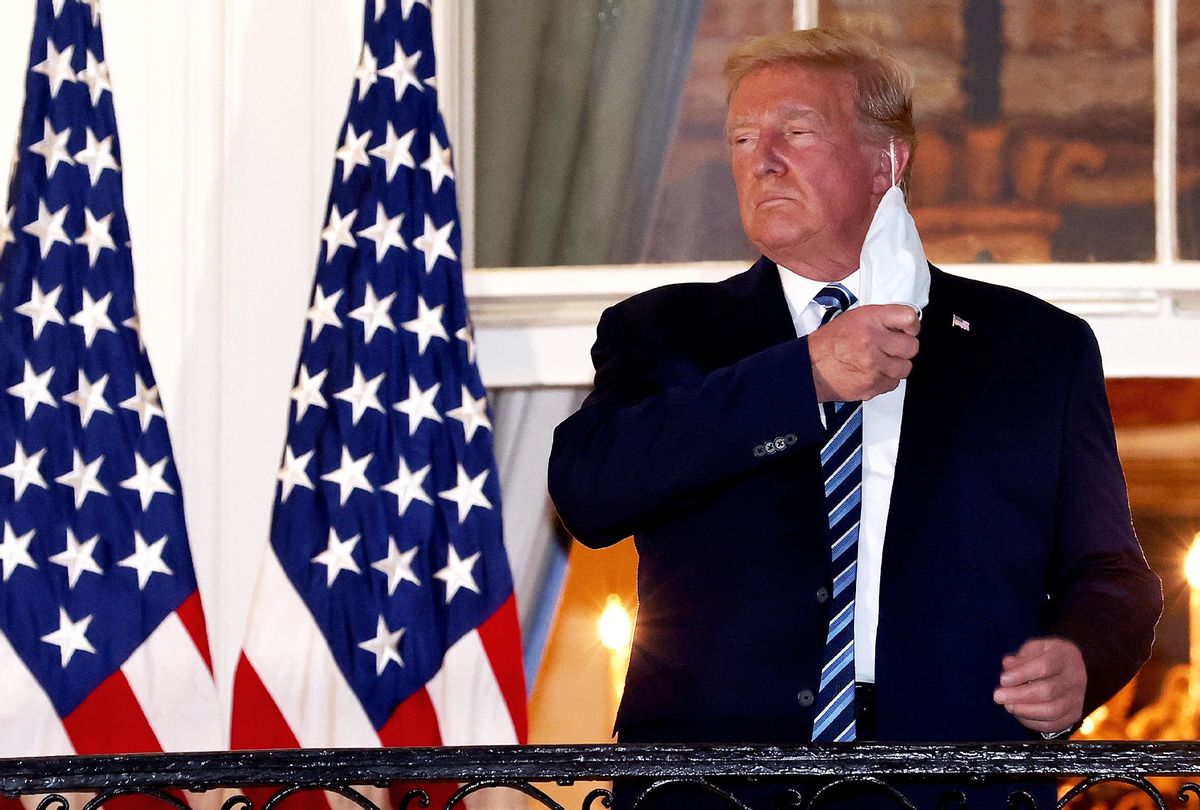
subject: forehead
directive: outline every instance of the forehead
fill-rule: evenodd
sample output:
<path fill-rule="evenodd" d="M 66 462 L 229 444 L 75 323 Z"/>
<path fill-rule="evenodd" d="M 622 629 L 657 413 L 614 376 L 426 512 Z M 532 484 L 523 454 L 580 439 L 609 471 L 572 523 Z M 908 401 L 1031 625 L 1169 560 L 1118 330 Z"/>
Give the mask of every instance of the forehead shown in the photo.
<path fill-rule="evenodd" d="M 813 67 L 795 64 L 768 65 L 752 71 L 742 78 L 730 99 L 728 115 L 730 124 L 735 125 L 740 120 L 782 115 L 786 117 L 809 116 L 826 120 L 831 123 L 850 123 L 854 120 L 856 87 L 853 76 L 847 71 L 835 68 Z"/>

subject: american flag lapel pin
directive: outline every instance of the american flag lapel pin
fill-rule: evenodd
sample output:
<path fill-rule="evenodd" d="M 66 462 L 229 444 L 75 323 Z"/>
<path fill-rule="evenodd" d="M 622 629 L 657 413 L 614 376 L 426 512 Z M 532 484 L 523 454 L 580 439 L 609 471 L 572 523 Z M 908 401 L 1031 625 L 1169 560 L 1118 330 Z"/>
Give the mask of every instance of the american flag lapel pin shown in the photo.
<path fill-rule="evenodd" d="M 955 313 L 952 317 L 952 328 L 959 328 L 965 331 L 970 331 L 970 323 Z"/>

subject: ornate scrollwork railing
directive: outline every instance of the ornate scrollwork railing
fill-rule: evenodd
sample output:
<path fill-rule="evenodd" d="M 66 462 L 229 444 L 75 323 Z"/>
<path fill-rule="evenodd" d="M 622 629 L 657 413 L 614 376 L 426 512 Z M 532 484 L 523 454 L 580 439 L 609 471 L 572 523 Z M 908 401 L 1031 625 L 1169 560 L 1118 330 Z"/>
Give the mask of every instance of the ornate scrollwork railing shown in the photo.
<path fill-rule="evenodd" d="M 296 793 L 322 790 L 341 795 L 366 810 L 378 810 L 382 804 L 361 786 L 406 786 L 388 800 L 396 810 L 465 807 L 466 797 L 516 791 L 532 799 L 529 806 L 567 810 L 538 785 L 638 779 L 640 795 L 633 807 L 645 806 L 668 789 L 690 786 L 737 810 L 750 807 L 728 785 L 757 784 L 777 789 L 769 807 L 819 808 L 845 806 L 829 799 L 848 787 L 868 787 L 894 808 L 916 808 L 905 787 L 928 784 L 946 787 L 936 806 L 971 808 L 970 794 L 960 786 L 1006 788 L 1008 808 L 1039 807 L 1037 799 L 1023 788 L 1027 783 L 1059 779 L 1064 789 L 1055 806 L 1061 808 L 1076 797 L 1102 793 L 1084 806 L 1105 807 L 1105 796 L 1137 794 L 1138 807 L 1200 807 L 1200 786 L 1186 778 L 1200 772 L 1200 743 L 1053 743 L 915 744 L 868 743 L 832 746 L 696 745 L 598 745 L 299 750 L 103 756 L 34 757 L 0 760 L 0 792 L 6 796 L 41 795 L 39 810 L 96 810 L 117 797 L 135 795 L 157 800 L 162 806 L 188 810 L 179 790 L 200 794 L 226 789 L 270 788 L 255 801 L 240 792 L 211 805 L 227 810 L 272 810 Z M 582 799 L 581 810 L 610 807 L 611 793 L 599 786 Z M 435 804 L 421 784 L 447 783 L 454 792 Z M 87 794 L 72 806 L 70 794 Z"/>

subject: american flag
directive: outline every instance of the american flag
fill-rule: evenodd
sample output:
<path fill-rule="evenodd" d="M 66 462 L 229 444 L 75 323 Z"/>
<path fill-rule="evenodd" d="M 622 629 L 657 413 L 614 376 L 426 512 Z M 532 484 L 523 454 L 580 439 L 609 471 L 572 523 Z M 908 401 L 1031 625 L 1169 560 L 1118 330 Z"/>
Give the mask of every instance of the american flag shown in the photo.
<path fill-rule="evenodd" d="M 0 631 L 0 756 L 203 749 L 218 748 L 223 740 L 203 616 L 186 532 L 180 488 L 156 383 L 139 335 L 117 131 L 96 0 L 38 0 L 16 165 L 6 205 L 0 211 L 0 385 L 4 390 L 0 416 Z"/>
<path fill-rule="evenodd" d="M 461 246 L 450 145 L 438 107 L 430 7 L 421 0 L 367 0 L 361 51 L 348 116 L 341 132 L 305 334 L 291 398 L 289 430 L 280 469 L 270 539 L 252 602 L 250 624 L 234 680 L 233 748 L 518 743 L 526 738 L 525 696 L 512 581 L 504 550 L 491 421 L 478 369 L 462 281 Z"/>

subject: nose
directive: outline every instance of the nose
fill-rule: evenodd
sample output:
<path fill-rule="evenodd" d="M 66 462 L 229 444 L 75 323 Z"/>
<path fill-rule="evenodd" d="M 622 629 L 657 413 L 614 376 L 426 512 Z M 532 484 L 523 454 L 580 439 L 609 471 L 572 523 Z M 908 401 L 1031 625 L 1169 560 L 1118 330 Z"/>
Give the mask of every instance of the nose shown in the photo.
<path fill-rule="evenodd" d="M 780 140 L 778 135 L 774 133 L 761 133 L 756 143 L 753 162 L 753 169 L 756 177 L 762 177 L 774 174 L 782 174 L 786 169 L 786 164 L 782 159 L 780 151 Z"/>

